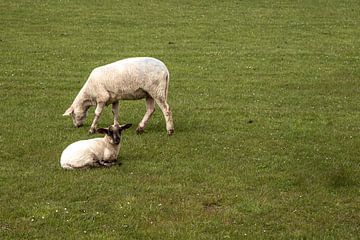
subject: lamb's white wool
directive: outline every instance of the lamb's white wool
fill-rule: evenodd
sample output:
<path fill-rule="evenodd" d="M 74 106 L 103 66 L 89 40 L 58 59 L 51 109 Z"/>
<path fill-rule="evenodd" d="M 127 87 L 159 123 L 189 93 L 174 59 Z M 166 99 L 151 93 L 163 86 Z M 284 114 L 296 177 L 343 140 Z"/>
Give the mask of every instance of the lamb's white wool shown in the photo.
<path fill-rule="evenodd" d="M 166 122 L 166 128 L 169 135 L 173 133 L 174 129 L 172 115 L 167 100 L 169 81 L 169 72 L 164 63 L 157 59 L 148 57 L 140 57 L 138 58 L 130 58 L 121 60 L 110 64 L 95 68 L 91 73 L 88 79 L 76 97 L 70 108 L 64 114 L 64 116 L 72 115 L 74 125 L 78 127 L 82 125 L 85 119 L 88 108 L 96 105 L 95 116 L 90 129 L 91 134 L 95 132 L 98 120 L 103 110 L 104 106 L 112 104 L 112 109 L 114 116 L 114 124 L 118 124 L 118 112 L 119 100 L 133 100 L 146 98 L 147 110 L 137 129 L 137 133 L 142 133 L 148 121 L 155 109 L 153 104 L 157 103 L 162 111 Z"/>
<path fill-rule="evenodd" d="M 100 166 L 100 161 L 104 159 L 116 161 L 120 147 L 120 143 L 118 146 L 113 146 L 105 142 L 103 138 L 96 138 L 94 139 L 84 140 L 75 142 L 69 145 L 63 152 L 61 156 L 60 165 L 61 163 L 62 168 L 69 169 L 79 168 Z"/>
<path fill-rule="evenodd" d="M 120 141 L 121 131 L 128 128 L 132 125 L 130 124 L 120 126 L 116 125 L 96 130 L 100 133 L 104 133 L 106 134 L 104 138 L 96 138 L 87 140 L 83 140 L 75 142 L 66 147 L 61 156 L 60 161 L 61 167 L 65 169 L 73 169 L 90 167 L 105 166 L 110 166 L 114 164 L 117 160 L 120 148 Z"/>

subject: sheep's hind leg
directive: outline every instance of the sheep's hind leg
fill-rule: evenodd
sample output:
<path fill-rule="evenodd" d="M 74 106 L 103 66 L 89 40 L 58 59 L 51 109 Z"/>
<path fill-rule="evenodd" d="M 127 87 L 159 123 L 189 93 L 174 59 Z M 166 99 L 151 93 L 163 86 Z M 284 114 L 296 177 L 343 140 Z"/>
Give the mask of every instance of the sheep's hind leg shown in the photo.
<path fill-rule="evenodd" d="M 169 136 L 173 134 L 174 130 L 174 126 L 173 122 L 172 113 L 168 104 L 165 100 L 160 99 L 156 99 L 156 102 L 162 111 L 166 122 L 166 126 L 167 132 Z"/>
<path fill-rule="evenodd" d="M 119 125 L 119 120 L 118 122 L 119 116 L 119 101 L 117 101 L 113 103 L 112 106 L 112 111 L 114 118 L 114 125 Z"/>
<path fill-rule="evenodd" d="M 91 133 L 95 133 L 96 131 L 98 119 L 99 119 L 104 107 L 105 107 L 105 104 L 103 102 L 99 102 L 97 105 L 95 112 L 95 116 L 90 129 L 89 132 Z"/>
<path fill-rule="evenodd" d="M 137 134 L 141 134 L 143 133 L 148 121 L 152 115 L 155 110 L 155 103 L 154 99 L 150 96 L 147 96 L 146 99 L 146 104 L 147 110 L 143 118 L 139 124 L 137 129 L 136 130 Z"/>

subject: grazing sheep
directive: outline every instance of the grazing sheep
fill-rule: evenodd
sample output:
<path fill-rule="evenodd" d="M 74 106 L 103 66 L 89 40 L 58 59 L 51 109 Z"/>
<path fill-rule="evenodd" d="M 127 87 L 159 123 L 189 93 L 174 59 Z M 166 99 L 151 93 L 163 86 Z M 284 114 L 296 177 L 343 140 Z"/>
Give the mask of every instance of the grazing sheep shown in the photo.
<path fill-rule="evenodd" d="M 89 132 L 94 133 L 100 116 L 105 106 L 112 104 L 112 110 L 114 117 L 114 124 L 118 124 L 118 116 L 119 100 L 135 100 L 145 98 L 146 102 L 147 110 L 143 118 L 139 124 L 136 130 L 138 134 L 142 134 L 148 121 L 155 109 L 155 101 L 162 111 L 166 122 L 167 135 L 171 135 L 174 131 L 172 113 L 167 102 L 169 79 L 169 72 L 164 63 L 157 59 L 148 57 L 138 57 L 125 59 L 106 65 L 95 68 L 69 108 L 65 112 L 62 116 L 71 116 L 76 127 L 82 126 L 86 117 L 87 110 L 92 106 L 96 106 L 94 119 Z"/>
<path fill-rule="evenodd" d="M 103 128 L 97 129 L 98 133 L 106 134 L 104 138 L 96 138 L 87 140 L 83 140 L 75 142 L 66 147 L 61 156 L 60 163 L 62 168 L 67 169 L 74 169 L 91 167 L 108 166 L 112 166 L 117 160 L 118 154 L 120 149 L 121 133 L 124 130 L 132 126 L 132 124 L 126 124 L 121 126 L 117 125 L 113 125 L 108 128 Z"/>

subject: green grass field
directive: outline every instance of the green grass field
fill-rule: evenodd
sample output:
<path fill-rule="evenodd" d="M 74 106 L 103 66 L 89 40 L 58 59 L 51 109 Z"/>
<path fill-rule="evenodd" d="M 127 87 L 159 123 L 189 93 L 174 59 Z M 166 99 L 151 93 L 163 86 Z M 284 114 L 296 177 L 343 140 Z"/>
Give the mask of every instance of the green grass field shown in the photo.
<path fill-rule="evenodd" d="M 360 2 L 356 0 L 206 1 L 164 1 L 158 0 L 110 1 L 19 1 L 1 0 L 0 8 L 0 239 L 316 239 L 358 239 L 360 235 L 360 107 Z M 151 56 L 164 60 L 170 71 L 169 103 L 174 114 L 175 132 L 172 137 L 167 137 L 163 117 L 158 107 L 143 136 L 136 135 L 135 129 L 145 112 L 145 101 L 122 101 L 119 121 L 136 125 L 124 133 L 119 159 L 122 164 L 108 169 L 95 169 L 80 171 L 65 171 L 59 167 L 60 154 L 67 145 L 77 140 L 98 137 L 87 133 L 95 110 L 91 108 L 85 127 L 76 129 L 70 119 L 62 117 L 94 67 L 132 56 Z M 104 127 L 112 123 L 111 108 L 107 107 L 98 126 Z"/>

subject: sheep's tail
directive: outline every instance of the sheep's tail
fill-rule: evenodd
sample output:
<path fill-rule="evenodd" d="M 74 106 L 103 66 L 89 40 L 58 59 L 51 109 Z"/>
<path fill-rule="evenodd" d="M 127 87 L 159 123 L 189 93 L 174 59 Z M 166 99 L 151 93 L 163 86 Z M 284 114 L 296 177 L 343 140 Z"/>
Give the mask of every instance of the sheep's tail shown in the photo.
<path fill-rule="evenodd" d="M 153 83 L 153 85 L 149 87 L 149 95 L 155 99 L 161 100 L 162 102 L 167 101 L 169 84 L 169 72 L 167 69 L 162 71 L 161 75 L 158 75 L 157 80 L 159 81 L 155 83 Z"/>
<path fill-rule="evenodd" d="M 168 71 L 165 73 L 165 85 L 166 83 L 165 90 L 165 101 L 167 101 L 168 97 L 169 80 L 170 75 Z"/>

